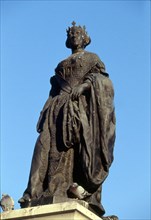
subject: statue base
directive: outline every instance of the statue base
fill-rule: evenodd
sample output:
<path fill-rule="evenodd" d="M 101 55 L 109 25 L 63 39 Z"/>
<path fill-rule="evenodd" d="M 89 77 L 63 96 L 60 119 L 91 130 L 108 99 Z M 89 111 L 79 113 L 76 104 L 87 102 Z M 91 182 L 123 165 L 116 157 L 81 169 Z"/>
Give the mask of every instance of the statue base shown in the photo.
<path fill-rule="evenodd" d="M 45 195 L 45 196 L 42 195 L 41 197 L 37 198 L 27 201 L 25 199 L 25 202 L 21 203 L 20 204 L 21 208 L 27 208 L 37 206 L 47 205 L 66 202 L 77 201 L 79 203 L 83 204 L 84 201 L 75 199 L 73 199 L 61 196 L 53 196 L 53 197 L 49 195 Z"/>
<path fill-rule="evenodd" d="M 84 201 L 74 201 L 70 201 L 68 202 L 58 203 L 54 204 L 38 206 L 26 208 L 18 209 L 19 210 L 6 211 L 2 213 L 1 212 L 0 219 L 5 220 L 13 220 L 15 219 L 20 220 L 24 219 L 25 220 L 29 219 L 32 220 L 103 220 L 103 218 L 99 217 L 89 210 L 88 209 L 88 203 Z"/>

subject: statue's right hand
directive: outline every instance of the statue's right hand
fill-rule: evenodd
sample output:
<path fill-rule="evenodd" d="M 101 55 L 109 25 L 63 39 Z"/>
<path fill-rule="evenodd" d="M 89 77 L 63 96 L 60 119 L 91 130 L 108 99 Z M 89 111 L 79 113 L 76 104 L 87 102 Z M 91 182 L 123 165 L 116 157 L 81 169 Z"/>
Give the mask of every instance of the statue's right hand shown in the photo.
<path fill-rule="evenodd" d="M 77 100 L 79 96 L 83 94 L 84 92 L 85 91 L 89 89 L 90 88 L 90 84 L 86 82 L 84 82 L 84 83 L 73 88 L 71 95 L 72 100 Z"/>
<path fill-rule="evenodd" d="M 71 95 L 71 99 L 73 100 L 77 100 L 79 98 L 77 97 L 81 97 L 80 96 L 84 91 L 84 86 L 82 85 L 78 86 L 77 86 L 73 88 Z"/>

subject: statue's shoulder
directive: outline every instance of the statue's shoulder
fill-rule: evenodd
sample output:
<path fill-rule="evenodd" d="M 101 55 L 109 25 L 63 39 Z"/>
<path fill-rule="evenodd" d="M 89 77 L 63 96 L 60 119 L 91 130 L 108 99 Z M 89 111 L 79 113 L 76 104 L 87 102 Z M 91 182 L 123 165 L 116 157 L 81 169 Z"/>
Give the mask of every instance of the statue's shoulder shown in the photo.
<path fill-rule="evenodd" d="M 100 60 L 99 56 L 95 53 L 87 51 L 84 51 L 84 55 L 90 57 L 91 59 Z"/>
<path fill-rule="evenodd" d="M 87 51 L 85 51 L 84 55 L 85 53 L 85 57 L 88 61 L 89 60 L 94 63 L 99 64 L 102 66 L 104 66 L 104 64 L 98 55 L 95 53 Z"/>
<path fill-rule="evenodd" d="M 99 67 L 105 69 L 105 65 L 100 58 L 96 53 L 92 53 L 92 52 L 85 51 L 85 56 L 88 58 L 86 59 L 92 62 L 90 63 L 94 63 L 99 66 L 101 66 Z"/>
<path fill-rule="evenodd" d="M 59 62 L 56 68 L 55 69 L 56 74 L 59 70 L 60 72 L 60 68 L 61 70 L 62 68 L 67 66 L 68 64 L 68 58 L 65 59 Z"/>
<path fill-rule="evenodd" d="M 57 74 L 61 74 L 59 73 L 63 72 L 64 69 L 68 66 L 69 66 L 69 58 L 67 58 L 59 62 L 55 69 L 55 73 Z"/>

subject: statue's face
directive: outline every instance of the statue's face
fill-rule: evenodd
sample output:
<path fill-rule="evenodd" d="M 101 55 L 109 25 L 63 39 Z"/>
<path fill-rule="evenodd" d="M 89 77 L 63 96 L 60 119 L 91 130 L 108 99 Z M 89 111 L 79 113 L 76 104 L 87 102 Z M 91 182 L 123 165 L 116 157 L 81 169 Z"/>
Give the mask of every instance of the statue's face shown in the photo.
<path fill-rule="evenodd" d="M 79 48 L 83 48 L 84 46 L 84 38 L 82 32 L 79 28 L 75 27 L 73 27 L 73 29 L 72 27 L 68 36 L 68 38 L 70 42 L 71 48 L 75 49 Z"/>

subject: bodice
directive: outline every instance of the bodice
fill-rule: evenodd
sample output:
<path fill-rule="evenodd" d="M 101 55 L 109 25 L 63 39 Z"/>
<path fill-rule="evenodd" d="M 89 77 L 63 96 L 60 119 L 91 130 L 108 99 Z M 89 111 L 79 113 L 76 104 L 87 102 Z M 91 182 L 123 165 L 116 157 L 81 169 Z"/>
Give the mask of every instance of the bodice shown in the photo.
<path fill-rule="evenodd" d="M 78 84 L 83 81 L 83 80 L 85 76 L 93 67 L 99 63 L 103 65 L 104 65 L 100 60 L 97 55 L 89 52 L 83 51 L 82 52 L 78 52 L 74 54 L 73 54 L 66 59 L 60 62 L 55 70 L 55 72 L 70 84 L 71 86 L 72 87 L 77 84 Z"/>

